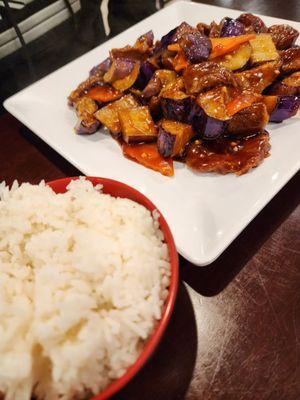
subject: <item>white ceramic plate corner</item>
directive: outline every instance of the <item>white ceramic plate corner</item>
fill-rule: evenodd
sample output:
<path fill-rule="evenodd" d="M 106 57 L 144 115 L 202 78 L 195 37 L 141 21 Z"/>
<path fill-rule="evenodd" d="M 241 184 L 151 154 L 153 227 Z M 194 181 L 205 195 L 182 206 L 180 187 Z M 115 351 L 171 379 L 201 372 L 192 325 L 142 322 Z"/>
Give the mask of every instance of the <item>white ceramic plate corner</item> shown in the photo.
<path fill-rule="evenodd" d="M 91 136 L 79 136 L 72 133 L 76 118 L 73 111 L 68 108 L 66 100 L 71 90 L 87 76 L 89 69 L 107 56 L 110 48 L 123 46 L 134 42 L 137 36 L 152 28 L 157 39 L 184 20 L 193 25 L 201 21 L 208 23 L 213 19 L 219 21 L 225 16 L 238 17 L 240 11 L 182 1 L 173 4 L 160 11 L 25 89 L 6 100 L 4 104 L 6 109 L 59 153 L 86 175 L 106 177 L 118 180 L 133 186 L 151 199 L 163 213 L 169 224 L 173 233 L 179 253 L 196 265 L 202 266 L 209 264 L 215 260 L 257 214 L 300 168 L 300 117 L 296 117 L 282 124 L 268 126 L 271 138 L 271 156 L 264 161 L 262 165 L 245 175 L 238 177 L 233 175 L 197 174 L 188 169 L 183 164 L 175 163 L 175 177 L 168 178 L 124 158 L 117 143 L 101 131 Z M 267 24 L 286 23 L 287 21 L 269 17 L 262 17 Z M 300 23 L 289 21 L 291 25 L 300 30 Z"/>

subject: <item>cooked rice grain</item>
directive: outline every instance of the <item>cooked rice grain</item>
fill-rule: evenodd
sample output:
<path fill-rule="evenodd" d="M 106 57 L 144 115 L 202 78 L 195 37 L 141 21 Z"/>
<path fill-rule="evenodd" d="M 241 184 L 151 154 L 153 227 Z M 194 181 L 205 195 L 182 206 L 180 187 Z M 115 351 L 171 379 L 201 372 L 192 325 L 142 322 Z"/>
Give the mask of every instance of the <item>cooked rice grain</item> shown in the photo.
<path fill-rule="evenodd" d="M 90 393 L 97 394 L 113 380 L 121 376 L 140 354 L 145 339 L 149 336 L 160 317 L 163 304 L 168 292 L 170 269 L 167 248 L 157 221 L 146 208 L 130 200 L 117 198 L 101 193 L 101 186 L 94 188 L 90 182 L 82 178 L 70 183 L 66 193 L 57 195 L 43 182 L 38 185 L 22 184 L 19 188 L 16 182 L 10 190 L 4 183 L 0 184 L 0 267 L 0 390 L 7 400 L 29 400 L 32 394 L 43 400 L 66 399 L 79 399 Z"/>

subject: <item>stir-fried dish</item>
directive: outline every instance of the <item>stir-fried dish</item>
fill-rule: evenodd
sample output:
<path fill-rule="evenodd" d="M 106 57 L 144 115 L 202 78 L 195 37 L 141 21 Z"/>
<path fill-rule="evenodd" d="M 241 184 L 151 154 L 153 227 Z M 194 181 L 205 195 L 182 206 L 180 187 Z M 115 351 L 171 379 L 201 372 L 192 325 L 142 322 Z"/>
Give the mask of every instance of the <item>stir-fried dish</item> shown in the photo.
<path fill-rule="evenodd" d="M 199 23 L 195 28 L 184 22 L 154 43 L 152 30 L 137 39 L 134 45 L 112 50 L 107 58 L 91 70 L 88 78 L 69 95 L 69 104 L 74 107 L 78 117 L 78 122 L 75 129 L 78 134 L 92 134 L 103 125 L 121 145 L 124 155 L 147 167 L 169 176 L 174 175 L 173 160 L 185 162 L 191 169 L 202 172 L 233 173 L 240 175 L 259 165 L 270 152 L 269 135 L 265 129 L 267 122 L 280 122 L 295 115 L 300 105 L 300 47 L 295 44 L 300 32 L 286 24 L 267 27 L 259 17 L 246 13 L 235 19 L 224 17 L 219 24 L 213 21 L 210 25 Z"/>

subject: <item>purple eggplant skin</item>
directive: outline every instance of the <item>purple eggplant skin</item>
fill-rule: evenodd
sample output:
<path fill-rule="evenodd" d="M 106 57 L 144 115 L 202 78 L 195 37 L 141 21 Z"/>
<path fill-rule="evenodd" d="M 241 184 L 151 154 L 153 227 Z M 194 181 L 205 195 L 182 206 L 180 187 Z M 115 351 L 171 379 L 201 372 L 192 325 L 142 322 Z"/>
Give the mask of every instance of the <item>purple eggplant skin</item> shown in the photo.
<path fill-rule="evenodd" d="M 152 30 L 149 31 L 142 35 L 138 38 L 138 41 L 141 41 L 146 40 L 147 45 L 150 47 L 154 46 L 153 45 L 154 39 L 154 35 Z"/>
<path fill-rule="evenodd" d="M 193 64 L 201 62 L 207 60 L 210 54 L 212 49 L 212 45 L 211 41 L 208 37 L 203 35 L 199 32 L 195 32 L 193 33 L 189 33 L 184 36 L 181 41 L 181 45 L 188 60 Z"/>
<path fill-rule="evenodd" d="M 176 137 L 163 129 L 164 128 L 160 127 L 158 135 L 157 142 L 158 151 L 162 157 L 170 157 L 172 153 Z"/>
<path fill-rule="evenodd" d="M 290 86 L 280 81 L 275 81 L 269 86 L 264 90 L 263 94 L 270 95 L 289 96 L 300 96 L 300 86 L 298 87 L 294 86 Z"/>
<path fill-rule="evenodd" d="M 271 113 L 269 121 L 279 123 L 286 119 L 290 118 L 296 114 L 300 106 L 300 97 L 298 96 L 278 96 L 277 104 L 276 105 L 272 113 Z"/>
<path fill-rule="evenodd" d="M 186 97 L 182 99 L 174 99 L 161 97 L 161 105 L 164 117 L 167 119 L 169 119 L 181 122 L 187 122 L 187 120 L 191 110 L 191 100 L 189 96 Z"/>
<path fill-rule="evenodd" d="M 176 32 L 176 29 L 178 28 L 175 28 L 173 29 L 161 38 L 160 42 L 155 46 L 154 53 L 155 54 L 167 48 L 167 46 L 171 44 L 172 42 L 173 37 Z"/>
<path fill-rule="evenodd" d="M 197 31 L 197 29 L 192 27 L 188 23 L 184 22 L 183 21 L 180 25 L 173 29 L 161 38 L 160 42 L 156 45 L 154 51 L 154 55 L 158 53 L 167 48 L 167 46 L 178 41 L 178 40 L 182 38 L 183 35 Z"/>
<path fill-rule="evenodd" d="M 152 77 L 156 69 L 150 62 L 146 61 L 142 63 L 140 67 L 139 74 L 136 81 L 134 85 L 134 88 L 141 90 L 143 90 L 145 88 Z"/>
<path fill-rule="evenodd" d="M 188 121 L 192 124 L 193 128 L 202 139 L 209 140 L 213 140 L 217 139 L 226 133 L 227 128 L 228 124 L 228 121 L 220 120 L 209 116 L 205 113 L 203 109 L 196 104 L 194 105 L 189 116 Z"/>
<path fill-rule="evenodd" d="M 83 120 L 79 119 L 78 120 L 75 127 L 75 132 L 78 134 L 92 134 L 96 132 L 99 127 L 100 123 L 97 121 L 93 122 L 93 123 L 86 126 Z"/>
<path fill-rule="evenodd" d="M 89 75 L 90 77 L 95 75 L 103 73 L 103 74 L 107 72 L 109 69 L 111 65 L 112 61 L 110 57 L 107 57 L 106 59 L 99 64 L 95 66 L 90 70 Z"/>
<path fill-rule="evenodd" d="M 225 17 L 221 22 L 220 37 L 224 37 L 239 36 L 245 34 L 245 26 L 243 23 L 231 18 L 227 17 Z"/>

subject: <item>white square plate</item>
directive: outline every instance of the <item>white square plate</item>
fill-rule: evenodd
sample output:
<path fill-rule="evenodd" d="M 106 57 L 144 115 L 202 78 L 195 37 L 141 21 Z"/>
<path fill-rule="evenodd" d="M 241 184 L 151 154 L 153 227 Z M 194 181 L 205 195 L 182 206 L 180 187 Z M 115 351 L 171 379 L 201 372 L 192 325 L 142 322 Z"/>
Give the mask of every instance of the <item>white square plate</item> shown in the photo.
<path fill-rule="evenodd" d="M 224 16 L 237 17 L 241 12 L 234 10 L 186 2 L 178 2 L 160 11 L 58 70 L 8 99 L 4 104 L 7 110 L 86 175 L 106 177 L 124 182 L 138 189 L 152 200 L 165 216 L 173 233 L 179 253 L 196 265 L 207 265 L 216 259 L 256 215 L 299 169 L 300 129 L 300 118 L 296 117 L 282 124 L 270 125 L 268 129 L 271 137 L 271 155 L 260 166 L 249 173 L 240 177 L 232 175 L 200 174 L 194 173 L 181 163 L 175 163 L 175 176 L 171 178 L 165 177 L 123 157 L 119 146 L 107 133 L 99 132 L 90 136 L 75 135 L 73 129 L 76 119 L 74 111 L 67 107 L 67 96 L 78 83 L 86 78 L 90 68 L 105 58 L 112 47 L 121 47 L 127 44 L 132 44 L 138 36 L 152 28 L 157 39 L 184 20 L 195 26 L 200 21 L 208 23 L 213 20 L 220 21 Z M 288 21 L 263 16 L 265 23 L 269 25 Z M 289 21 L 291 25 L 300 31 L 300 24 Z"/>

